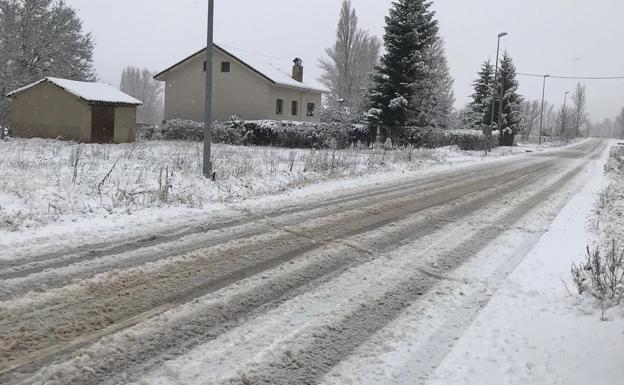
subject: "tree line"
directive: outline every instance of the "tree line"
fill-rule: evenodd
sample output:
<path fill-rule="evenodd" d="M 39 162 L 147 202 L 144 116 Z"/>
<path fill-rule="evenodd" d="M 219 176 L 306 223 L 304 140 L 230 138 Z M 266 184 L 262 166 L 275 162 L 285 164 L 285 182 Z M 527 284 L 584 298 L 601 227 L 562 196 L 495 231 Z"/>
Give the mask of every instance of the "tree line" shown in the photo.
<path fill-rule="evenodd" d="M 430 0 L 397 0 L 393 2 L 386 23 L 383 41 L 358 25 L 358 18 L 350 0 L 342 2 L 335 43 L 325 53 L 319 64 L 323 72 L 321 80 L 330 90 L 322 116 L 324 121 L 367 124 L 371 132 L 381 141 L 394 140 L 406 132 L 410 126 L 430 128 L 474 128 L 493 127 L 500 131 L 501 144 L 512 145 L 519 134 L 526 140 L 537 135 L 542 110 L 540 101 L 526 100 L 518 93 L 519 83 L 511 54 L 503 53 L 498 76 L 494 76 L 494 65 L 490 60 L 484 61 L 473 84 L 474 90 L 471 103 L 460 110 L 454 108 L 453 80 L 447 60 L 444 43 Z M 85 31 L 74 9 L 61 0 L 0 0 L 0 94 L 4 95 L 20 87 L 48 76 L 94 82 L 97 78 L 93 60 L 95 43 L 92 35 Z M 585 86 L 578 84 L 569 104 L 559 109 L 547 102 L 544 107 L 543 134 L 568 139 L 581 135 L 607 135 L 624 137 L 624 108 L 616 119 L 595 123 L 589 122 Z M 130 66 L 123 70 L 120 85 L 121 90 L 145 102 L 138 110 L 138 122 L 159 124 L 163 115 L 163 90 L 150 71 Z M 0 97 L 0 125 L 8 126 L 10 118 L 10 101 Z"/>
<path fill-rule="evenodd" d="M 0 126 L 10 126 L 10 101 L 3 97 L 13 90 L 47 77 L 56 77 L 80 81 L 97 81 L 97 76 L 93 61 L 95 44 L 92 34 L 85 31 L 76 10 L 61 0 L 0 0 Z M 159 123 L 162 119 L 162 90 L 159 84 L 152 79 L 153 74 L 148 71 L 129 67 L 124 70 L 121 81 L 121 89 L 145 103 L 137 109 L 139 121 L 150 123 Z"/>
<path fill-rule="evenodd" d="M 499 64 L 499 71 L 495 75 L 495 62 L 484 60 L 473 84 L 474 92 L 468 105 L 459 109 L 454 108 L 453 81 L 446 57 L 443 40 L 430 1 L 420 0 L 397 0 L 393 2 L 386 24 L 382 42 L 358 25 L 358 19 L 350 0 L 344 0 L 342 5 L 335 44 L 326 51 L 327 57 L 319 61 L 323 74 L 320 80 L 331 90 L 323 117 L 325 121 L 368 124 L 372 135 L 382 142 L 389 138 L 393 141 L 411 126 L 425 127 L 482 129 L 487 126 L 499 131 L 500 145 L 513 146 L 518 135 L 525 141 L 538 136 L 541 121 L 543 135 L 567 140 L 591 134 L 599 128 L 588 119 L 586 86 L 578 83 L 566 106 L 558 108 L 546 101 L 542 112 L 542 100 L 527 100 L 519 92 L 518 74 L 510 52 L 504 52 Z M 612 133 L 624 136 L 624 109 L 615 121 L 604 122 Z M 379 54 L 383 46 L 384 54 Z"/>

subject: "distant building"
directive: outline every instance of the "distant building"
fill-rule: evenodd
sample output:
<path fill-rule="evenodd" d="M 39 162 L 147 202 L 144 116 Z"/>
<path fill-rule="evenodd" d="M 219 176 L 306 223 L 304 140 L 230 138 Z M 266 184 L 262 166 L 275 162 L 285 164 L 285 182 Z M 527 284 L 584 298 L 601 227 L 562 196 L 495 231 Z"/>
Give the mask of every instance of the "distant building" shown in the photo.
<path fill-rule="evenodd" d="M 7 94 L 12 99 L 11 120 L 11 130 L 14 136 L 28 138 L 58 138 L 82 142 L 105 143 L 126 143 L 135 141 L 136 131 L 136 107 L 143 103 L 107 84 L 75 81 L 48 77 Z"/>
<path fill-rule="evenodd" d="M 298 58 L 294 60 L 292 70 L 283 70 L 283 63 L 276 59 L 242 50 L 231 48 L 225 49 L 215 43 L 213 53 L 213 119 L 219 121 L 224 121 L 235 115 L 244 120 L 259 120 L 263 119 L 305 121 L 320 121 L 321 94 L 329 91 L 317 82 L 304 79 L 303 61 Z M 155 76 L 156 80 L 165 82 L 165 119 L 186 119 L 204 121 L 205 66 L 206 48 L 199 51 Z"/>

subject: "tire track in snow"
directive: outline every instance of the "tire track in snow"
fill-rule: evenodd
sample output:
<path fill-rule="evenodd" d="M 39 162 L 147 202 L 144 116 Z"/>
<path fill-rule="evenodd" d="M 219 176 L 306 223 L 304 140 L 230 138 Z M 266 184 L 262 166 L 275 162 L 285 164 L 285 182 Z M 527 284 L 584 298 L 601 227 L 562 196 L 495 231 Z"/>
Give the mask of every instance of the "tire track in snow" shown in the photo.
<path fill-rule="evenodd" d="M 108 243 L 98 243 L 81 246 L 76 248 L 16 259 L 0 260 L 0 279 L 8 279 L 20 277 L 50 268 L 57 268 L 84 261 L 160 245 L 193 235 L 248 224 L 249 220 L 244 212 L 242 216 L 231 220 L 219 221 L 188 228 L 173 229 L 167 234 L 156 234 L 129 240 L 112 245 Z M 490 164 L 472 166 L 435 175 L 411 178 L 409 182 L 395 182 L 385 186 L 363 189 L 359 192 L 343 194 L 335 198 L 329 198 L 320 203 L 315 202 L 302 205 L 288 205 L 278 209 L 256 213 L 256 216 L 271 218 L 300 211 L 310 211 L 328 206 L 342 204 L 395 192 L 401 192 L 408 188 L 427 185 L 450 179 L 459 180 L 486 174 L 491 168 Z M 544 154 L 536 153 L 520 159 L 511 159 L 497 162 L 496 167 L 507 166 L 518 166 L 542 157 L 565 156 L 577 157 L 585 151 L 588 143 L 587 142 Z"/>
<path fill-rule="evenodd" d="M 371 198 L 392 199 L 406 193 L 417 193 L 426 191 L 430 186 L 434 186 L 441 181 L 450 179 L 454 184 L 473 178 L 481 177 L 487 175 L 488 170 L 480 167 L 471 173 L 457 175 L 445 175 L 413 180 L 407 183 L 391 187 L 383 187 L 324 201 L 322 204 L 314 203 L 301 206 L 294 205 L 268 213 L 264 212 L 254 213 L 252 218 L 249 217 L 250 210 L 243 211 L 242 218 L 199 226 L 165 235 L 156 235 L 112 246 L 108 245 L 89 245 L 63 252 L 58 252 L 6 261 L 0 261 L 0 280 L 9 280 L 17 278 L 21 278 L 47 270 L 61 268 L 82 262 L 162 245 L 195 235 L 225 230 L 251 224 L 258 218 L 265 218 L 270 219 L 295 213 L 310 212 L 306 219 L 317 218 L 327 214 L 327 207 L 342 205 L 346 208 L 356 208 L 360 202 Z M 195 247 L 191 243 L 184 247 L 183 252 L 190 252 L 203 247 Z M 161 256 L 162 258 L 182 254 L 169 253 Z M 509 164 L 508 166 L 518 168 L 519 164 Z M 335 213 L 344 208 L 338 207 Z M 528 162 L 529 158 L 522 161 Z"/>
<path fill-rule="evenodd" d="M 404 213 L 397 216 L 397 212 L 394 212 L 393 214 L 385 218 L 383 218 L 381 222 L 377 222 L 377 224 L 375 225 L 370 225 L 373 227 L 369 230 L 372 230 L 378 227 L 383 223 L 387 224 L 397 220 L 397 217 L 403 216 L 407 214 Z M 545 169 L 552 166 L 556 164 L 547 163 L 549 164 L 543 165 Z M 538 172 L 538 169 L 529 169 L 531 168 L 522 171 L 528 172 L 526 171 Z M 189 299 L 192 298 L 196 295 L 198 295 L 198 293 L 193 293 L 191 297 L 187 298 Z M 512 174 L 507 175 L 513 178 L 515 176 Z M 475 210 L 477 209 L 476 207 Z"/>
<path fill-rule="evenodd" d="M 414 303 L 439 280 L 430 275 L 419 273 L 398 284 L 395 289 L 384 293 L 380 296 L 360 306 L 357 310 L 344 315 L 340 322 L 327 325 L 311 333 L 304 345 L 300 348 L 287 350 L 260 367 L 254 367 L 238 376 L 222 381 L 228 384 L 315 384 L 320 382 L 327 373 L 370 337 L 400 315 L 403 310 Z M 447 254 L 438 267 L 437 273 L 441 276 L 454 270 L 485 247 L 500 234 L 500 227 L 493 226 L 480 231 L 476 236 L 464 242 Z M 586 167 L 584 163 L 566 174 L 554 183 L 546 187 L 518 206 L 500 220 L 501 227 L 509 227 L 519 221 L 537 205 L 564 187 Z"/>
<path fill-rule="evenodd" d="M 505 174 L 504 177 L 509 184 L 507 185 L 501 184 L 501 179 L 497 180 L 498 184 L 494 184 L 488 179 L 485 188 L 482 180 L 478 186 L 473 186 L 471 190 L 479 191 L 480 195 L 476 198 L 460 204 L 452 210 L 447 212 L 446 215 L 454 217 L 464 215 L 478 209 L 481 205 L 486 204 L 491 201 L 494 197 L 517 190 L 519 186 L 523 186 L 525 182 L 520 174 Z M 166 303 L 177 303 L 187 301 L 205 293 L 229 285 L 242 277 L 236 276 L 217 286 L 211 283 L 199 290 L 194 290 L 181 300 L 167 300 Z M 419 227 L 407 229 L 397 228 L 396 231 L 403 236 L 418 234 L 424 231 L 434 231 L 439 230 L 433 226 L 428 218 L 424 218 Z M 538 180 L 543 172 L 550 166 L 541 164 L 533 169 L 531 175 L 533 180 Z M 386 213 L 383 215 L 384 225 L 398 220 L 396 214 Z M 385 241 L 394 246 L 399 239 L 391 237 L 384 236 Z M 253 271 L 251 275 L 275 266 L 280 263 L 285 262 L 280 260 L 272 266 L 264 266 L 256 271 Z M 69 322 L 76 316 L 75 312 L 69 312 L 70 319 L 64 320 L 58 324 Z M 464 196 L 466 191 L 458 190 L 454 192 L 459 196 Z M 402 215 L 405 215 L 405 208 L 401 206 Z M 351 231 L 352 235 L 356 235 L 360 231 Z M 448 203 L 448 197 L 441 198 Z M 46 343 L 49 343 L 49 339 L 46 335 Z M 92 299 L 87 302 L 98 302 Z M 489 192 L 483 196 L 483 191 Z M 36 319 L 42 318 L 37 314 Z M 92 309 L 87 313 L 94 313 Z M 522 169 L 522 174 L 526 171 Z"/>

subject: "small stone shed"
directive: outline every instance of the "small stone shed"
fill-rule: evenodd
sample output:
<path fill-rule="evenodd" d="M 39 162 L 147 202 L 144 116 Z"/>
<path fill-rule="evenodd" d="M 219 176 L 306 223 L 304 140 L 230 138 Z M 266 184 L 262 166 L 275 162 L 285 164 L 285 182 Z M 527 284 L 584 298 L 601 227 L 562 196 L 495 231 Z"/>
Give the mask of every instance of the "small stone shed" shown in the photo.
<path fill-rule="evenodd" d="M 134 142 L 136 137 L 136 109 L 142 102 L 124 93 L 110 85 L 101 83 L 84 82 L 48 77 L 9 93 L 7 97 L 12 99 L 11 118 L 11 129 L 13 136 L 25 138 L 45 138 L 71 140 L 88 143 L 127 143 Z"/>

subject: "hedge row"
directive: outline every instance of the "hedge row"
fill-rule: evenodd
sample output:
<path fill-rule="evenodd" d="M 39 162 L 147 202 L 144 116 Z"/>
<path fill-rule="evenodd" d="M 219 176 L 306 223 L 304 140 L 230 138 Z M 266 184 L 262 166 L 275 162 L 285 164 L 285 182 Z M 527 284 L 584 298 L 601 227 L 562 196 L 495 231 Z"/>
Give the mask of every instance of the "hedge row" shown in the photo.
<path fill-rule="evenodd" d="M 404 127 L 396 141 L 398 145 L 410 145 L 420 148 L 436 148 L 456 145 L 463 150 L 485 150 L 486 148 L 495 148 L 499 146 L 499 132 L 495 131 L 489 139 L 489 147 L 488 146 L 488 137 L 483 134 L 481 130 L 467 129 L 444 130 L 437 128 Z"/>
<path fill-rule="evenodd" d="M 232 120 L 226 122 L 216 123 L 213 128 L 212 141 L 218 143 L 238 145 L 271 146 L 289 148 L 333 148 L 338 149 L 345 148 L 360 144 L 370 145 L 374 138 L 367 126 L 363 125 L 352 125 L 337 123 L 324 123 L 277 121 L 248 121 Z M 487 147 L 488 139 L 478 130 L 445 130 L 433 128 L 404 127 L 394 142 L 394 146 L 406 146 L 410 145 L 421 148 L 435 148 L 453 145 L 457 145 L 464 150 L 482 150 Z M 203 123 L 187 120 L 172 120 L 167 122 L 149 137 L 171 140 L 189 140 L 198 141 L 203 140 Z M 490 147 L 498 147 L 498 135 L 496 132 L 491 139 Z"/>

